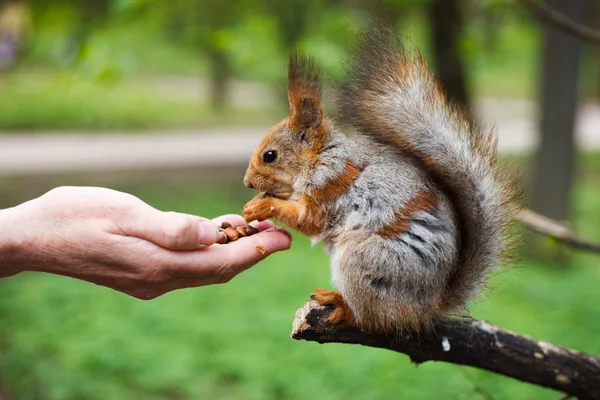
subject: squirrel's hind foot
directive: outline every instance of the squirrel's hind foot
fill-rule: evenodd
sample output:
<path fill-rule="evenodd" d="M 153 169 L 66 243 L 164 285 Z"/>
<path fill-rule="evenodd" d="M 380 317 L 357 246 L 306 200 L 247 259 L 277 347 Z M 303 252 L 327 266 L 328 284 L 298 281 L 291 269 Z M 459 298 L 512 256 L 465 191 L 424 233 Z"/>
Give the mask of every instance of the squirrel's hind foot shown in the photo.
<path fill-rule="evenodd" d="M 332 324 L 342 324 L 355 325 L 355 318 L 353 313 L 349 306 L 342 296 L 342 295 L 337 292 L 319 288 L 312 293 L 311 298 L 324 306 L 333 306 L 333 309 L 328 318 L 328 322 Z"/>

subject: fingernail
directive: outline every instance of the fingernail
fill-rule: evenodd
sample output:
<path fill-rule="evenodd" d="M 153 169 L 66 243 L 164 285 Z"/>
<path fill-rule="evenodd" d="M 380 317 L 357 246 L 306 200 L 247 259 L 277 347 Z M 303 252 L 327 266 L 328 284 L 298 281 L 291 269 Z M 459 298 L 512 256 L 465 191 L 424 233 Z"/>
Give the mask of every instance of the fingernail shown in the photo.
<path fill-rule="evenodd" d="M 285 234 L 291 241 L 292 239 L 292 235 L 289 231 L 285 229 L 280 227 L 276 227 L 276 230 L 281 232 Z"/>
<path fill-rule="evenodd" d="M 292 240 L 292 236 L 290 232 L 284 228 L 277 226 L 275 226 L 264 231 L 266 232 L 273 231 L 277 231 L 282 233 L 286 235 L 290 240 Z"/>
<path fill-rule="evenodd" d="M 199 244 L 212 245 L 218 238 L 218 226 L 210 221 L 199 221 L 197 228 L 198 236 L 198 240 Z"/>
<path fill-rule="evenodd" d="M 247 225 L 249 226 L 260 230 L 264 230 L 272 228 L 274 226 L 273 222 L 269 220 L 264 220 L 266 221 L 258 222 L 255 221 Z"/>

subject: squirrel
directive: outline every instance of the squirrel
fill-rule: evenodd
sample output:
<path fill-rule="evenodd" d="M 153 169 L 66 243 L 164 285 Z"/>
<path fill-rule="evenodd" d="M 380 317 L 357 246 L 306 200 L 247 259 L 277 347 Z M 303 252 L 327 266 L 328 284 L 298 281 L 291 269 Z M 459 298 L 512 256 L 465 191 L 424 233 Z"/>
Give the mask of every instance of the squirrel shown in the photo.
<path fill-rule="evenodd" d="M 484 289 L 489 273 L 500 265 L 508 247 L 510 223 L 516 209 L 516 195 L 512 182 L 507 182 L 497 163 L 497 133 L 492 129 L 485 130 L 474 125 L 466 114 L 449 102 L 419 51 L 406 49 L 392 32 L 384 29 L 372 29 L 363 34 L 347 68 L 348 80 L 341 85 L 336 103 L 341 118 L 357 129 L 358 138 L 346 137 L 323 112 L 321 71 L 312 60 L 295 52 L 290 57 L 288 69 L 288 94 L 290 110 L 286 118 L 272 128 L 253 152 L 244 179 L 245 185 L 261 192 L 244 206 L 243 213 L 247 221 L 273 218 L 310 237 L 313 244 L 322 241 L 330 259 L 332 282 L 338 292 L 318 288 L 311 297 L 322 305 L 334 307 L 327 322 L 349 324 L 370 332 L 422 331 L 430 329 L 436 320 L 466 311 L 466 302 Z"/>

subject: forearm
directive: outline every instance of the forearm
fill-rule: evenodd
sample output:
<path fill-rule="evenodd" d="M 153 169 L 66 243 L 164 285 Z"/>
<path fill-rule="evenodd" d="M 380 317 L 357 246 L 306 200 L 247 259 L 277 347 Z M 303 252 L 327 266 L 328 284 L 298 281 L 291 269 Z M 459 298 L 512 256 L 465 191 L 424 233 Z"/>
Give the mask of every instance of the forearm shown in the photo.
<path fill-rule="evenodd" d="M 17 214 L 18 214 L 18 207 L 0 210 L 0 277 L 4 277 L 14 275 L 22 271 L 19 259 L 19 256 L 21 252 L 22 240 L 18 237 L 19 225 Z"/>

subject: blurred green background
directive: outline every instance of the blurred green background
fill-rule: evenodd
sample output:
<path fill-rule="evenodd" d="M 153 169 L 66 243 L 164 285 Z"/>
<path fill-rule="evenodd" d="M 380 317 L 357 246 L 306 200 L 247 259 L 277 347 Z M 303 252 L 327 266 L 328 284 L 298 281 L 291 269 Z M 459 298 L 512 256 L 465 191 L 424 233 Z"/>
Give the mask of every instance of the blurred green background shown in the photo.
<path fill-rule="evenodd" d="M 293 0 L 282 2 L 275 0 L 176 0 L 165 2 L 146 0 L 105 0 L 3 1 L 8 4 L 19 4 L 20 16 L 7 16 L 5 24 L 20 34 L 12 56 L 5 55 L 7 67 L 0 81 L 1 99 L 0 129 L 10 130 L 31 129 L 91 129 L 104 130 L 195 127 L 234 122 L 240 124 L 271 122 L 271 116 L 263 110 L 260 116 L 244 107 L 252 104 L 248 97 L 237 93 L 239 82 L 258 82 L 281 91 L 285 77 L 288 49 L 299 47 L 316 58 L 331 78 L 343 77 L 343 57 L 350 48 L 356 27 L 374 18 L 392 24 L 428 55 L 432 55 L 430 16 L 427 11 L 428 0 L 341 1 Z M 514 0 L 461 1 L 463 24 L 457 46 L 458 55 L 468 75 L 468 91 L 481 96 L 532 98 L 535 94 L 539 64 L 540 30 L 535 20 Z M 592 97 L 598 93 L 596 52 L 588 51 L 584 66 L 586 73 L 581 81 L 583 96 Z M 269 103 L 278 112 L 288 106 L 283 100 Z M 230 99 L 241 96 L 242 104 L 231 104 Z"/>
<path fill-rule="evenodd" d="M 536 111 L 522 117 L 522 101 L 537 107 L 542 89 L 544 34 L 541 23 L 516 0 L 392 0 L 388 1 L 248 0 L 177 0 L 167 1 L 137 0 L 0 0 L 0 153 L 5 140 L 24 140 L 34 145 L 36 136 L 130 135 L 141 138 L 150 131 L 165 136 L 183 129 L 209 136 L 222 127 L 242 131 L 250 126 L 267 129 L 286 113 L 285 80 L 287 51 L 296 46 L 315 56 L 331 79 L 343 79 L 342 61 L 352 43 L 354 29 L 374 17 L 391 24 L 424 51 L 452 98 L 473 107 L 485 116 L 492 114 L 536 125 Z M 92 284 L 57 276 L 27 273 L 0 281 L 0 399 L 391 399 L 483 399 L 482 387 L 496 399 L 555 399 L 558 393 L 479 370 L 431 362 L 415 368 L 404 354 L 357 346 L 296 342 L 289 338 L 293 316 L 315 287 L 329 286 L 328 260 L 320 247 L 311 248 L 307 239 L 295 234 L 293 249 L 277 254 L 225 285 L 178 291 L 146 303 Z M 549 240 L 541 240 L 542 251 L 521 254 L 522 260 L 495 277 L 492 291 L 472 305 L 473 316 L 523 334 L 600 356 L 600 262 L 596 256 L 572 252 Z M 237 212 L 253 194 L 241 184 L 246 159 L 238 163 L 207 166 L 140 167 L 108 172 L 101 170 L 51 171 L 0 173 L 0 208 L 11 207 L 61 185 L 99 185 L 129 192 L 158 208 L 212 217 Z M 570 161 L 553 160 L 571 171 L 567 187 L 545 196 L 563 196 L 568 200 L 553 218 L 569 220 L 574 233 L 600 241 L 600 154 L 593 145 L 580 147 Z M 600 53 L 596 47 L 583 46 L 575 82 L 578 102 L 572 110 L 598 109 Z M 537 161 L 529 147 L 505 158 L 520 167 L 526 190 Z M 581 0 L 590 8 L 584 23 L 600 22 L 598 2 Z M 521 135 L 500 119 L 501 135 Z M 453 51 L 440 63 L 440 49 L 449 43 Z M 600 132 L 599 120 L 590 118 L 591 133 Z M 447 25 L 457 33 L 454 40 L 443 27 Z M 455 61 L 461 70 L 445 71 Z M 436 34 L 450 41 L 435 44 Z M 575 136 L 575 127 L 564 134 Z"/>

